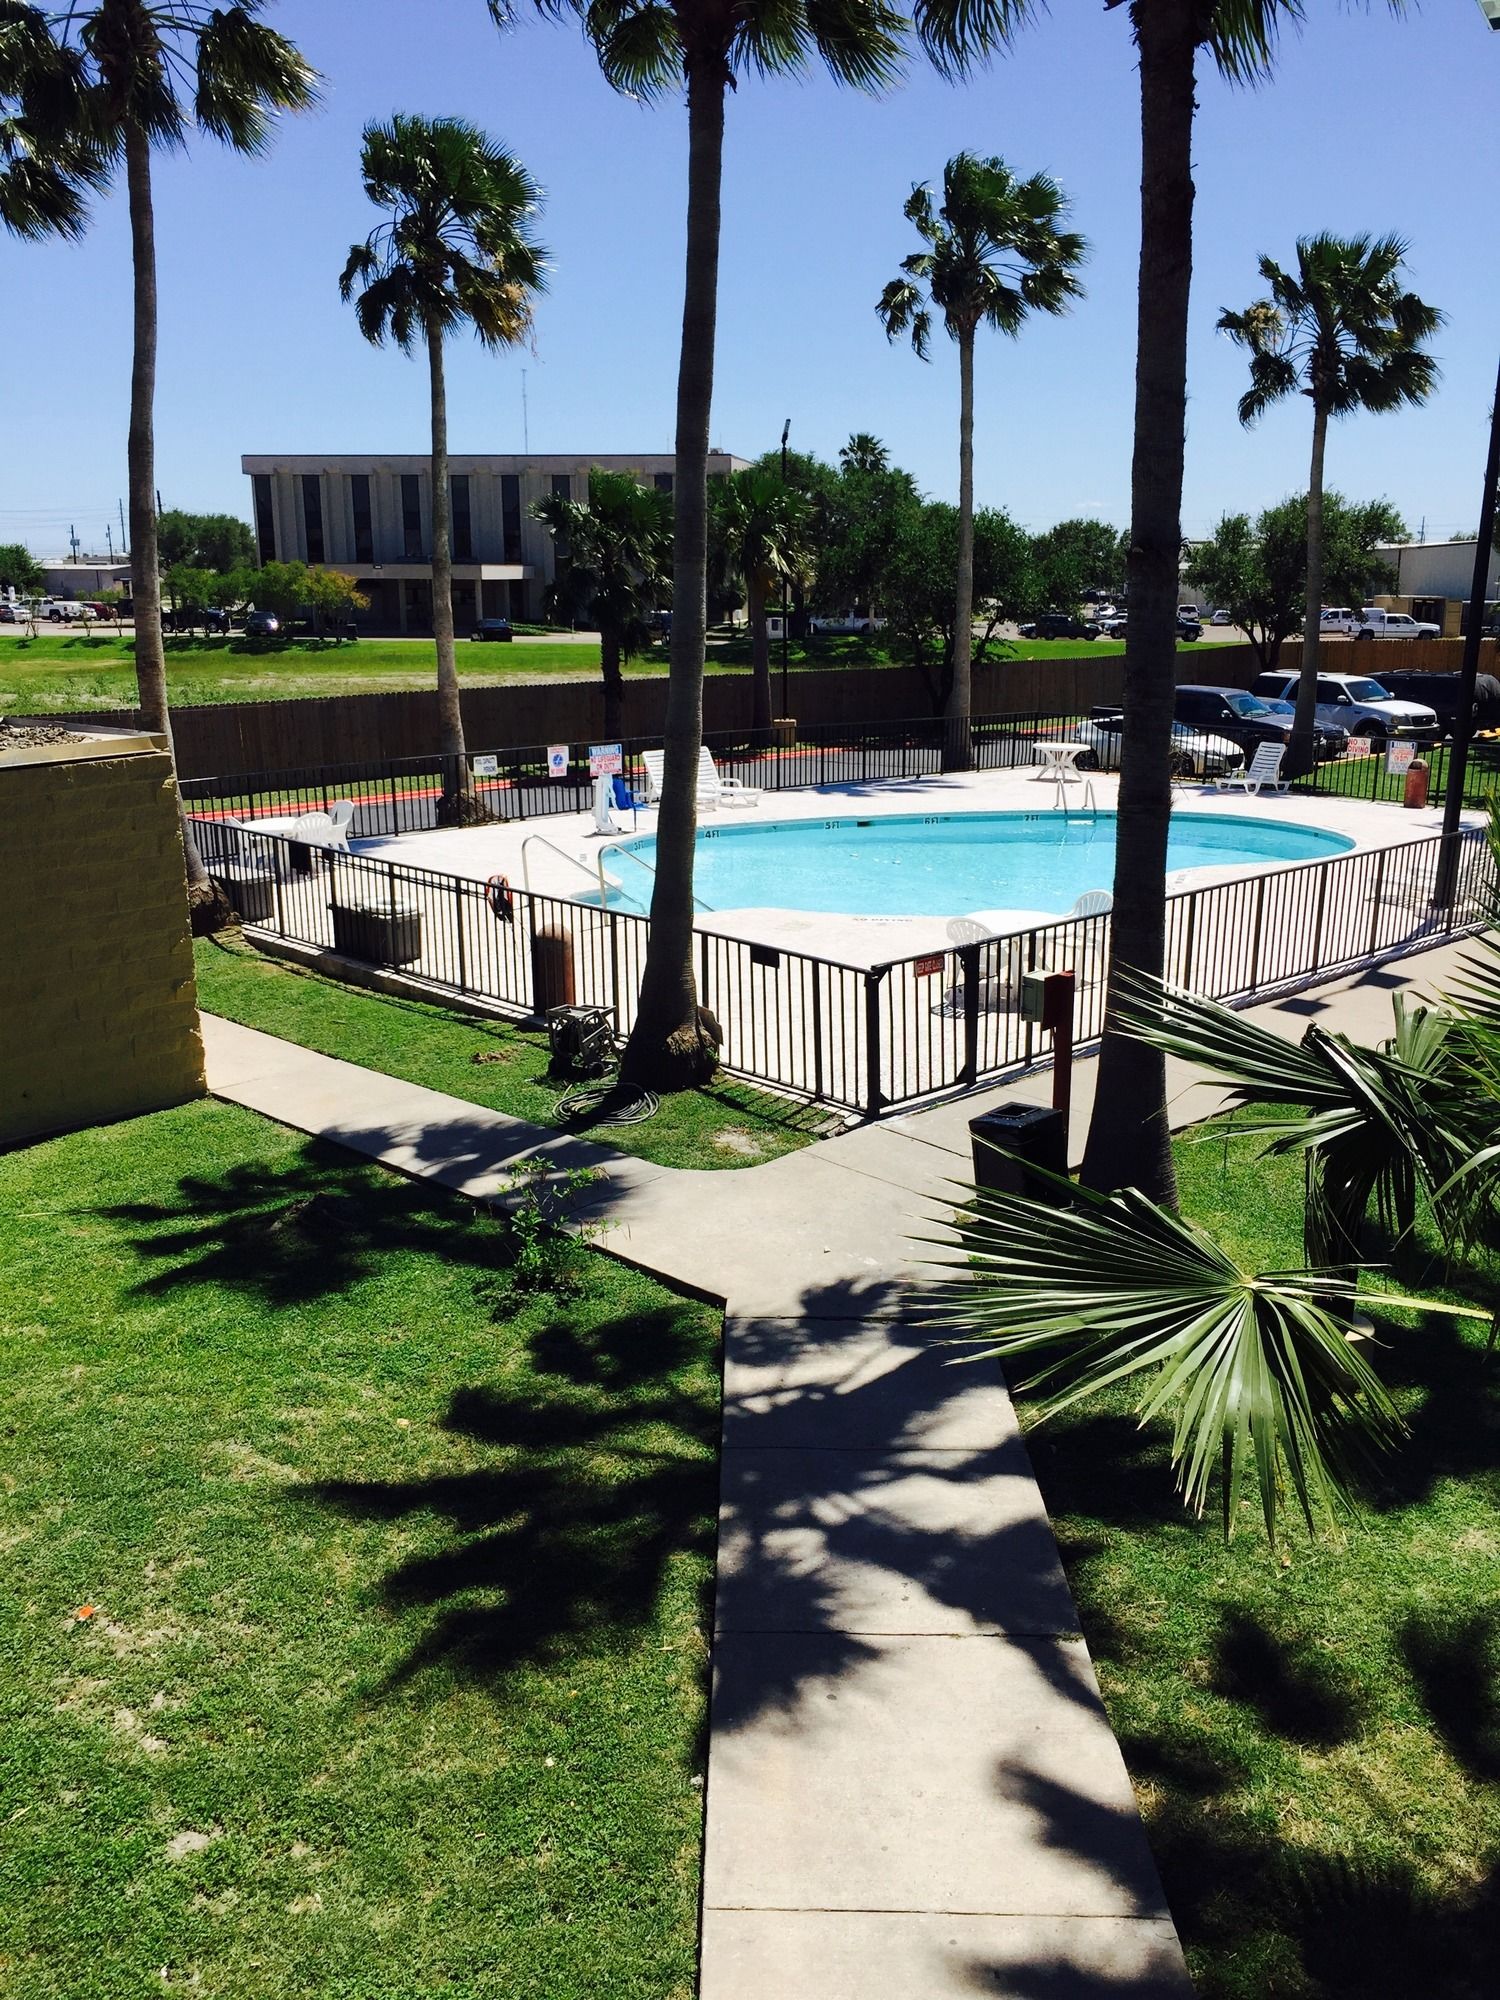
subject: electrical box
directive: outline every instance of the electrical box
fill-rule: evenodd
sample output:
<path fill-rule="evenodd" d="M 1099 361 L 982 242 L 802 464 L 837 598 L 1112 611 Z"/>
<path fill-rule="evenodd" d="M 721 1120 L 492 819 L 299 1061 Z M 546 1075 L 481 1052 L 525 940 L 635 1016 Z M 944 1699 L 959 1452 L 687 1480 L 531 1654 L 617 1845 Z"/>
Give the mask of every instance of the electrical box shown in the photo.
<path fill-rule="evenodd" d="M 1046 1009 L 1047 988 L 1046 983 L 1050 975 L 1046 967 L 1022 972 L 1020 980 L 1020 1014 L 1024 1021 L 1039 1024 L 1043 1022 Z"/>

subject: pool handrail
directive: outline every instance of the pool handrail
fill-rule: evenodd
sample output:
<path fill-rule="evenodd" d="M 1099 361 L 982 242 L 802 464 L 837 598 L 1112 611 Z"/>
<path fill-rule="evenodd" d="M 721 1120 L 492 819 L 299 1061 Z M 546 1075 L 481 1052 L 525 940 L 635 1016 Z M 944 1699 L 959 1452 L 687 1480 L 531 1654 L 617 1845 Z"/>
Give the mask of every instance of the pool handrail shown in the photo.
<path fill-rule="evenodd" d="M 605 843 L 597 852 L 601 900 L 601 904 L 607 904 L 606 878 L 603 866 L 603 858 L 606 852 L 611 852 L 632 861 L 650 875 L 654 883 L 655 877 L 655 868 L 630 849 L 615 843 Z M 693 905 L 698 909 L 711 912 L 715 908 L 694 892 L 692 896 Z M 620 888 L 620 884 L 611 880 L 611 887 Z"/>
<path fill-rule="evenodd" d="M 522 840 L 521 857 L 523 884 L 530 893 L 528 848 L 537 841 L 570 865 L 579 869 L 592 883 L 595 871 L 583 859 L 569 854 L 547 836 L 539 833 L 532 833 Z M 606 879 L 601 866 L 599 873 L 601 893 L 605 893 L 604 887 Z M 623 885 L 612 878 L 608 878 L 609 886 L 618 889 Z"/>

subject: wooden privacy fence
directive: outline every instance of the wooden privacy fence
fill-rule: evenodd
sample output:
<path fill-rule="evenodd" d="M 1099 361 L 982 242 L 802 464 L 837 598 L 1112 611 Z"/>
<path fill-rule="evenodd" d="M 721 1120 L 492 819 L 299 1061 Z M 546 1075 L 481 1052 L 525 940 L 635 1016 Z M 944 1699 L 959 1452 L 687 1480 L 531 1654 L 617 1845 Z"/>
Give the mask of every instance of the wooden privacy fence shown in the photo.
<path fill-rule="evenodd" d="M 1037 968 L 1071 968 L 1077 976 L 1074 1032 L 1081 1043 L 1101 1034 L 1112 922 L 1108 916 L 1060 920 L 976 944 L 861 967 L 698 928 L 696 938 L 699 995 L 723 1025 L 723 1066 L 739 1076 L 865 1117 L 1019 1072 L 1051 1051 L 1051 1036 L 1020 1016 L 1021 974 Z M 517 1017 L 532 1017 L 549 1002 L 537 983 L 539 965 L 567 959 L 577 1003 L 610 1008 L 622 1036 L 634 1023 L 650 920 L 627 911 L 515 889 L 496 904 L 481 880 L 345 853 L 309 848 L 280 835 L 214 826 L 218 842 L 231 845 L 243 900 L 255 899 L 251 933 L 317 950 L 332 973 L 350 959 L 404 973 L 438 997 L 480 998 Z M 1460 834 L 1455 896 L 1446 910 L 1431 907 L 1442 835 L 1246 876 L 1168 898 L 1167 971 L 1170 980 L 1207 997 L 1239 1001 L 1384 955 L 1415 951 L 1479 928 L 1494 875 L 1487 845 L 1478 831 Z"/>

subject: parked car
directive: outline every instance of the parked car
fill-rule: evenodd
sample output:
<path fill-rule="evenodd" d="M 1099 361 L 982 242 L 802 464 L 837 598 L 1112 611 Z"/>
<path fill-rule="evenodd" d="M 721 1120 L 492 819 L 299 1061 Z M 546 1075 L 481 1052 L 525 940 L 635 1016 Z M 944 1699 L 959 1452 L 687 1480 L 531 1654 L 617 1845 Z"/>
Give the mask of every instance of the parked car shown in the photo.
<path fill-rule="evenodd" d="M 1176 690 L 1174 714 L 1178 722 L 1237 742 L 1249 758 L 1262 743 L 1288 744 L 1294 711 L 1289 703 L 1277 702 L 1274 707 L 1258 696 L 1231 686 L 1184 684 Z M 1347 749 L 1348 735 L 1342 728 L 1320 725 L 1315 729 L 1314 754 L 1320 762 L 1338 757 Z"/>
<path fill-rule="evenodd" d="M 92 607 L 79 601 L 67 599 L 43 599 L 39 608 L 41 613 L 52 622 L 90 622 L 94 615 Z"/>
<path fill-rule="evenodd" d="M 1198 777 L 1214 777 L 1240 768 L 1246 759 L 1240 745 L 1224 736 L 1203 732 L 1183 722 L 1173 722 L 1173 766 Z M 1119 769 L 1124 715 L 1116 710 L 1100 710 L 1075 728 L 1074 739 L 1088 746 L 1077 762 L 1080 770 Z"/>
<path fill-rule="evenodd" d="M 1418 703 L 1432 708 L 1445 734 L 1452 734 L 1458 722 L 1463 675 L 1458 672 L 1432 672 L 1399 669 L 1381 674 L 1381 683 L 1397 698 Z M 1471 727 L 1479 719 L 1480 703 L 1475 699 L 1470 708 Z"/>
<path fill-rule="evenodd" d="M 1213 611 L 1210 621 L 1216 627 L 1229 626 L 1232 622 L 1230 613 L 1226 608 L 1220 607 Z"/>
<path fill-rule="evenodd" d="M 279 616 L 271 611 L 251 610 L 245 618 L 244 633 L 246 638 L 272 638 L 280 636 L 282 628 Z"/>
<path fill-rule="evenodd" d="M 509 642 L 513 640 L 513 632 L 509 619 L 498 617 L 480 619 L 470 634 L 473 642 Z"/>
<path fill-rule="evenodd" d="M 1179 606 L 1177 617 L 1179 639 L 1194 643 L 1201 639 L 1203 627 L 1200 615 L 1195 608 Z"/>
<path fill-rule="evenodd" d="M 1383 682 L 1359 674 L 1320 674 L 1317 679 L 1315 718 L 1319 725 L 1335 725 L 1372 743 L 1383 743 L 1390 737 L 1413 738 L 1425 742 L 1438 742 L 1442 733 L 1431 705 L 1395 698 Z M 1299 677 L 1279 671 L 1260 675 L 1254 683 L 1253 692 L 1295 703 Z"/>
<path fill-rule="evenodd" d="M 1438 625 L 1413 619 L 1409 614 L 1391 611 L 1379 606 L 1367 606 L 1357 609 L 1346 607 L 1323 607 L 1319 621 L 1320 634 L 1357 637 L 1367 632 L 1378 639 L 1438 637 L 1442 634 Z"/>
<path fill-rule="evenodd" d="M 0 602 L 0 623 L 26 623 L 26 614 L 24 606 L 13 605 L 7 602 Z"/>
<path fill-rule="evenodd" d="M 1068 613 L 1055 611 L 1040 614 L 1035 620 L 1019 626 L 1021 637 L 1047 640 L 1072 639 L 1095 640 L 1100 634 L 1098 621 L 1084 621 Z"/>
<path fill-rule="evenodd" d="M 1323 735 L 1332 746 L 1328 754 L 1330 758 L 1336 759 L 1347 754 L 1349 742 L 1349 732 L 1340 726 L 1329 723 L 1315 723 L 1315 741 L 1318 734 Z M 1257 695 L 1253 697 L 1275 714 L 1291 718 L 1295 717 L 1295 702 L 1263 695 Z"/>

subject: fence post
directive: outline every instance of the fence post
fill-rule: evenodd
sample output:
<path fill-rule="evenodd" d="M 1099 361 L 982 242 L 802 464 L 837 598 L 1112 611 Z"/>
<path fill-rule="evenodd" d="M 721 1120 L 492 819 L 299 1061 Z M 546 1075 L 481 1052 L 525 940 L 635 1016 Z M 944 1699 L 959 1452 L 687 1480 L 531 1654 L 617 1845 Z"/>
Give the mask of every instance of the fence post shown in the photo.
<path fill-rule="evenodd" d="M 1257 989 L 1260 965 L 1266 876 L 1257 876 L 1255 905 L 1252 929 L 1252 954 L 1249 980 L 1245 990 L 1252 993 Z"/>
<path fill-rule="evenodd" d="M 981 945 L 975 942 L 960 947 L 959 954 L 962 978 L 964 1054 L 960 1080 L 965 1086 L 972 1086 L 977 1081 L 979 1053 L 980 986 L 981 970 L 980 963 Z"/>
<path fill-rule="evenodd" d="M 1327 883 L 1330 864 L 1325 862 L 1318 866 L 1318 882 L 1315 911 L 1314 935 L 1311 964 L 1308 969 L 1315 972 L 1320 968 L 1327 893 Z"/>
<path fill-rule="evenodd" d="M 812 962 L 812 1018 L 814 1097 L 820 1101 L 824 1095 L 822 982 L 820 977 L 821 962 L 815 959 Z"/>
<path fill-rule="evenodd" d="M 865 1116 L 870 1119 L 877 1118 L 883 1101 L 881 1087 L 881 1055 L 880 986 L 886 968 L 878 967 L 865 971 L 866 1073 Z"/>
<path fill-rule="evenodd" d="M 1195 891 L 1188 894 L 1186 929 L 1181 966 L 1178 976 L 1179 984 L 1194 991 L 1193 965 L 1195 953 L 1199 892 Z"/>
<path fill-rule="evenodd" d="M 467 969 L 463 878 L 455 877 L 453 885 L 457 939 L 458 985 L 460 992 L 467 991 Z"/>
<path fill-rule="evenodd" d="M 1372 956 L 1377 951 L 1381 908 L 1387 858 L 1389 850 L 1383 847 L 1379 852 L 1375 887 L 1372 898 L 1372 919 L 1367 955 Z"/>

